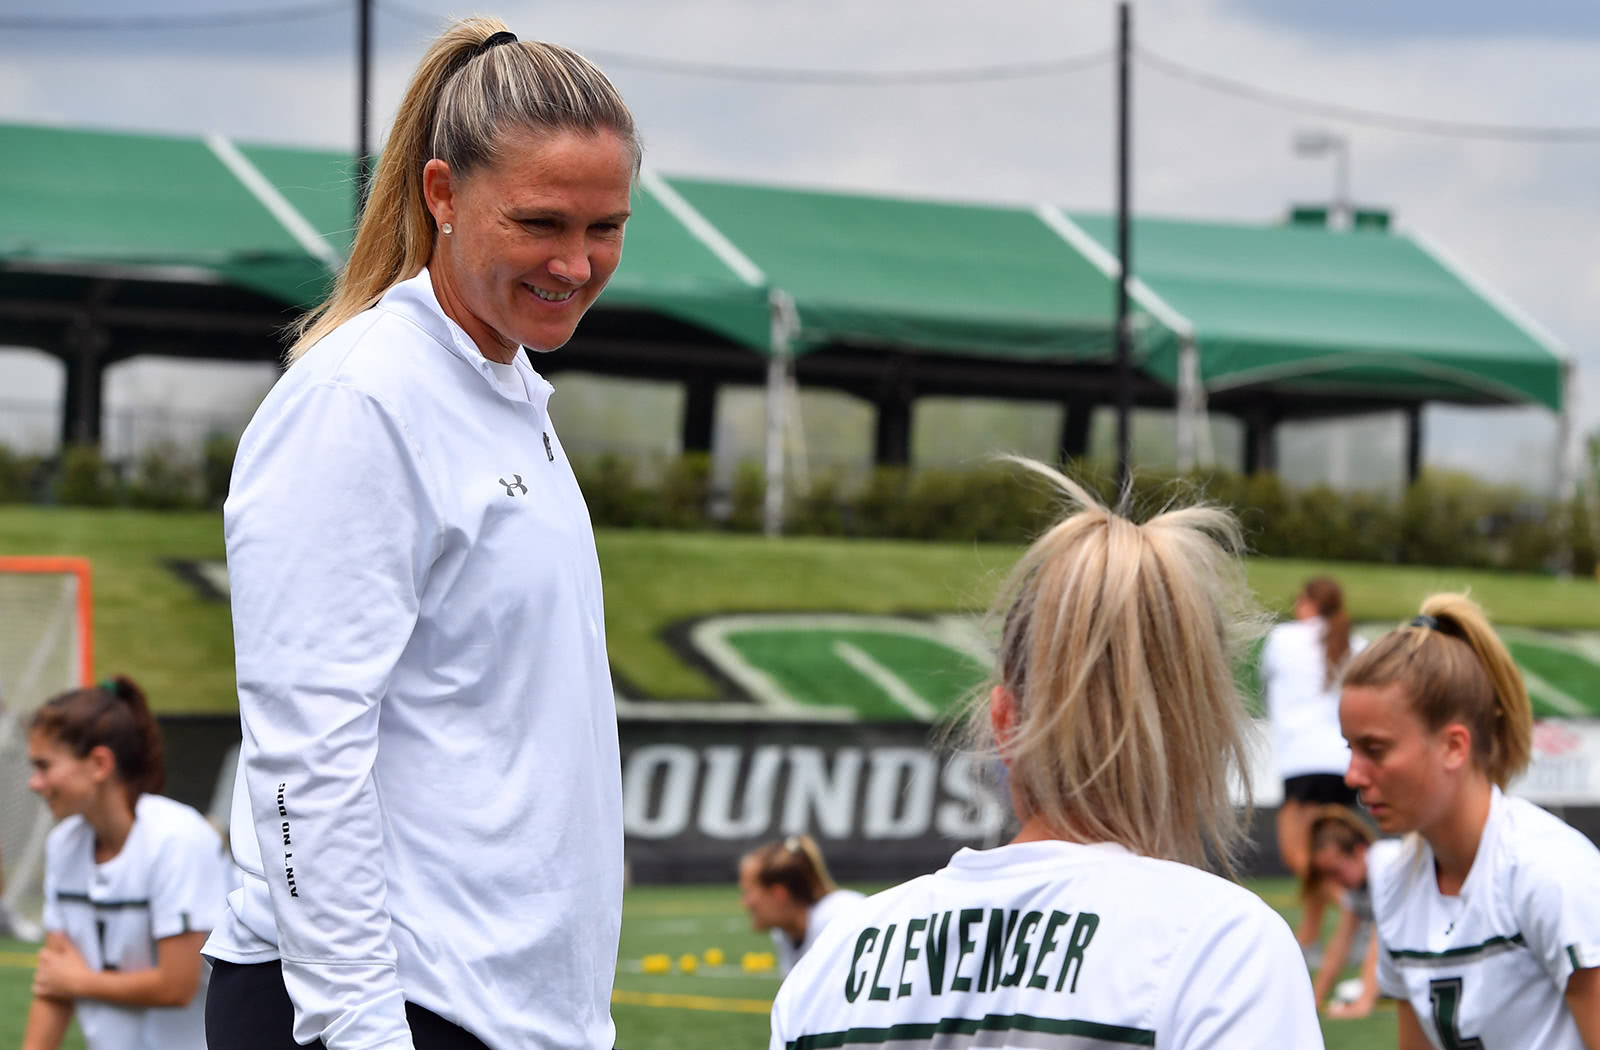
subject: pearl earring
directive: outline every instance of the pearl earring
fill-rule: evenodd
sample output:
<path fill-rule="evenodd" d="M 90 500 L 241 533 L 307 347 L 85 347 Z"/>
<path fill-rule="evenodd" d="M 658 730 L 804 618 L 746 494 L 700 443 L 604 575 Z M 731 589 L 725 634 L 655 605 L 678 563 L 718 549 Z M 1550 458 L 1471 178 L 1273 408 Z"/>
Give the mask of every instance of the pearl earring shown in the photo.
<path fill-rule="evenodd" d="M 442 224 L 441 230 L 445 235 L 449 235 L 454 231 L 451 223 L 446 222 Z"/>

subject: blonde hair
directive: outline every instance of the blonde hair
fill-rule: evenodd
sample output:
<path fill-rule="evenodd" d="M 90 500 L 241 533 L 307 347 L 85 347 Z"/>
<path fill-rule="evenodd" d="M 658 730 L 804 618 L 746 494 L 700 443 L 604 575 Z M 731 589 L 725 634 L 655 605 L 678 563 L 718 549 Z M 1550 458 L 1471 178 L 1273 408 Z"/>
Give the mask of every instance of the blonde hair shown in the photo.
<path fill-rule="evenodd" d="M 1404 690 L 1411 706 L 1429 731 L 1437 731 L 1452 723 L 1463 724 L 1471 734 L 1474 762 L 1490 781 L 1503 789 L 1531 760 L 1533 716 L 1530 699 L 1518 668 L 1479 606 L 1464 594 L 1442 593 L 1431 596 L 1422 603 L 1419 620 L 1385 634 L 1354 659 L 1343 674 L 1345 687 L 1382 687 L 1397 683 Z"/>
<path fill-rule="evenodd" d="M 291 364 L 338 326 L 373 306 L 390 287 L 419 273 L 431 256 L 436 238 L 434 221 L 423 194 L 423 169 L 431 158 L 444 160 L 458 179 L 494 161 L 502 137 L 517 130 L 540 132 L 564 130 L 589 135 L 611 130 L 630 147 L 637 172 L 642 151 L 631 112 L 606 76 L 577 53 L 556 44 L 519 40 L 482 49 L 484 43 L 507 28 L 498 19 L 477 17 L 454 21 L 431 46 L 411 80 L 382 153 L 348 258 L 328 299 L 299 320 L 293 330 L 297 338 L 286 356 Z"/>
<path fill-rule="evenodd" d="M 1231 874 L 1244 833 L 1244 820 L 1229 798 L 1230 780 L 1247 768 L 1246 714 L 1235 677 L 1235 658 L 1262 621 L 1244 586 L 1239 525 L 1229 511 L 1207 506 L 1169 509 L 1141 525 L 1101 505 L 1081 486 L 1047 466 L 1019 458 L 1018 464 L 1048 479 L 1076 509 L 1038 538 L 1015 566 L 994 610 L 1004 621 L 994 683 L 1015 697 L 1018 719 L 1008 739 L 994 741 L 988 703 L 975 703 L 966 724 L 967 741 L 1005 757 L 1021 820 L 1039 816 L 1054 833 L 1070 840 L 1116 842 L 1139 854 L 1202 866 L 1212 861 Z"/>
<path fill-rule="evenodd" d="M 756 880 L 763 886 L 783 885 L 795 902 L 807 905 L 813 904 L 838 889 L 827 869 L 818 845 L 810 835 L 790 835 L 782 840 L 765 844 L 744 857 L 756 863 Z"/>

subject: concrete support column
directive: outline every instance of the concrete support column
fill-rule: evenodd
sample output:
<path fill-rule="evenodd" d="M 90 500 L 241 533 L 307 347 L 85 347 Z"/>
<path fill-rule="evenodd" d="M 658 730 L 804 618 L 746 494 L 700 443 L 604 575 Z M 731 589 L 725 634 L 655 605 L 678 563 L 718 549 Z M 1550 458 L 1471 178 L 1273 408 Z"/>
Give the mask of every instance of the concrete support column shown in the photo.
<path fill-rule="evenodd" d="M 1089 450 L 1092 416 L 1094 403 L 1085 399 L 1074 399 L 1063 403 L 1064 412 L 1059 441 L 1059 453 L 1063 462 L 1087 457 Z"/>

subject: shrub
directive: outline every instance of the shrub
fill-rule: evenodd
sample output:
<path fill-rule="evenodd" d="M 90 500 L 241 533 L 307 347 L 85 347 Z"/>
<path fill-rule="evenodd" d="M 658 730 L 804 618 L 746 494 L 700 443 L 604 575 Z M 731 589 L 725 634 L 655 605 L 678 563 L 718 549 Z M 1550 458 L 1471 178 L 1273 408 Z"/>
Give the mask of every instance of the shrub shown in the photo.
<path fill-rule="evenodd" d="M 202 505 L 204 498 L 204 482 L 200 465 L 185 457 L 174 445 L 162 444 L 150 448 L 139 458 L 127 493 L 129 504 L 144 509 L 167 510 L 192 509 Z"/>
<path fill-rule="evenodd" d="M 115 503 L 118 489 L 117 481 L 110 467 L 103 458 L 97 446 L 86 444 L 70 444 L 62 450 L 55 490 L 57 502 L 66 505 L 105 507 Z"/>

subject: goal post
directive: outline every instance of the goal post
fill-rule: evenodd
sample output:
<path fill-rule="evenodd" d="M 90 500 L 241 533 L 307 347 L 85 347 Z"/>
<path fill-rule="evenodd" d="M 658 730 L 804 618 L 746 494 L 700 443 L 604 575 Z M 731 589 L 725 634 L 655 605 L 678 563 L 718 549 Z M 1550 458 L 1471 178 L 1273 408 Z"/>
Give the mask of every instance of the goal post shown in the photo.
<path fill-rule="evenodd" d="M 27 787 L 31 769 L 28 753 L 27 727 L 38 707 L 53 695 L 93 683 L 92 593 L 90 563 L 81 557 L 0 556 L 0 859 L 3 863 L 4 885 L 0 905 L 36 920 L 41 909 L 44 844 L 52 824 L 48 810 Z"/>

